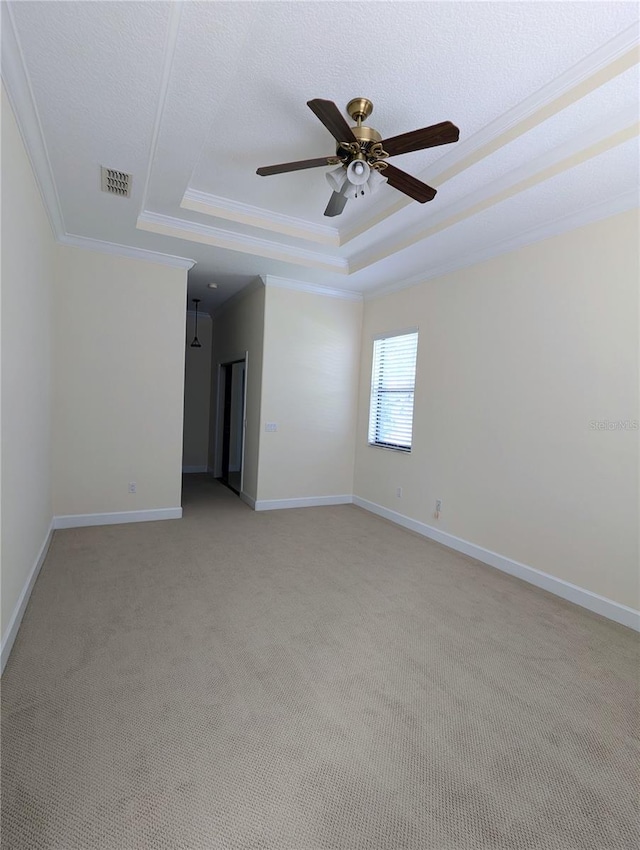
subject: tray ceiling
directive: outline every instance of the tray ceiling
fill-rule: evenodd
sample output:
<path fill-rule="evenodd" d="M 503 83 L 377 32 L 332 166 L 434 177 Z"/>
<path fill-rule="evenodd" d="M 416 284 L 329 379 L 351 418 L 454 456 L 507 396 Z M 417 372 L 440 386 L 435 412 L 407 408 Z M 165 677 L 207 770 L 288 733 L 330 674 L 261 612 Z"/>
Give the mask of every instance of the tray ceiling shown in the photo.
<path fill-rule="evenodd" d="M 259 274 L 365 295 L 402 286 L 638 205 L 638 8 L 636 3 L 276 2 L 53 2 L 3 3 L 2 70 L 58 239 L 64 242 L 143 256 L 165 255 L 167 262 L 190 264 L 189 287 L 211 310 Z M 342 109 L 356 95 L 371 98 L 375 109 L 368 122 L 385 137 L 451 119 L 461 130 L 458 144 L 396 157 L 392 163 L 439 189 L 434 201 L 420 206 L 386 185 L 374 196 L 348 202 L 344 215 L 329 220 L 322 215 L 330 194 L 324 168 L 263 178 L 254 174 L 257 166 L 334 154 L 334 140 L 305 104 L 311 97 L 333 100 Z M 131 198 L 112 197 L 100 192 L 100 165 L 133 175 Z M 215 292 L 205 288 L 212 279 L 220 284 Z"/>

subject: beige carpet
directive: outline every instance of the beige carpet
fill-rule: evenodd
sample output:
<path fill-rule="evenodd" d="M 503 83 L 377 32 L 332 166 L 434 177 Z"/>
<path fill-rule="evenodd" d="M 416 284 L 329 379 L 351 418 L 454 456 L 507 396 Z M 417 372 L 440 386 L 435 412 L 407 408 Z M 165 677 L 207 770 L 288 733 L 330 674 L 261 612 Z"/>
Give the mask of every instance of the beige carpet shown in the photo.
<path fill-rule="evenodd" d="M 638 640 L 633 633 L 349 505 L 254 514 L 229 491 L 202 476 L 194 478 L 185 495 L 185 518 L 179 521 L 57 531 L 3 678 L 2 847 L 8 850 L 381 850 L 635 850 L 639 845 L 637 708 Z"/>

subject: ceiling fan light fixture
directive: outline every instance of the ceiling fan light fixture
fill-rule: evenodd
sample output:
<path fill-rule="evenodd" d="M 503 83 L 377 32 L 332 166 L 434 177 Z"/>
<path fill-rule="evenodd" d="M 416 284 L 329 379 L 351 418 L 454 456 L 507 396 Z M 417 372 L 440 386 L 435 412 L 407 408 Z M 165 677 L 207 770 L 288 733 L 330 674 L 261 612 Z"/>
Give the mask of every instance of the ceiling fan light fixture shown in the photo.
<path fill-rule="evenodd" d="M 383 184 L 387 182 L 387 178 L 377 169 L 371 169 L 371 172 L 367 184 L 370 192 L 372 193 L 378 190 Z"/>
<path fill-rule="evenodd" d="M 342 165 L 326 174 L 326 179 L 333 191 L 340 192 L 344 185 L 347 179 L 347 173 L 345 168 Z"/>
<path fill-rule="evenodd" d="M 375 129 L 363 124 L 373 111 L 373 103 L 366 98 L 355 98 L 348 103 L 346 110 L 357 126 L 349 126 L 334 101 L 317 98 L 307 101 L 307 105 L 332 136 L 336 144 L 335 155 L 257 168 L 257 175 L 264 176 L 326 166 L 340 165 L 338 169 L 326 175 L 333 192 L 324 213 L 329 218 L 343 213 L 347 199 L 374 193 L 383 182 L 422 204 L 432 200 L 437 193 L 434 188 L 387 162 L 387 158 L 456 142 L 460 134 L 459 128 L 449 121 L 444 121 L 411 132 L 385 138 Z M 384 175 L 378 173 L 383 168 Z"/>
<path fill-rule="evenodd" d="M 366 189 L 366 184 L 360 185 L 356 185 L 346 180 L 341 193 L 345 198 L 352 200 L 365 193 Z"/>
<path fill-rule="evenodd" d="M 352 185 L 361 186 L 367 182 L 371 173 L 371 169 L 369 165 L 366 161 L 355 158 L 349 165 L 346 172 L 347 178 Z"/>

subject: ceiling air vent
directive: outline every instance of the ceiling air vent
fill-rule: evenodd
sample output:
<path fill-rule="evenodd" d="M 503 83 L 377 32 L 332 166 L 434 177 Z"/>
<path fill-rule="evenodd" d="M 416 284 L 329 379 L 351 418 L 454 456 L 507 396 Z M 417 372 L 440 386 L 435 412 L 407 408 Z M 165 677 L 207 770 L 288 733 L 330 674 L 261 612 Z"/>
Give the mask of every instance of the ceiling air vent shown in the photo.
<path fill-rule="evenodd" d="M 131 189 L 132 176 L 124 172 L 112 169 L 101 167 L 101 186 L 103 191 L 124 197 L 130 197 Z"/>

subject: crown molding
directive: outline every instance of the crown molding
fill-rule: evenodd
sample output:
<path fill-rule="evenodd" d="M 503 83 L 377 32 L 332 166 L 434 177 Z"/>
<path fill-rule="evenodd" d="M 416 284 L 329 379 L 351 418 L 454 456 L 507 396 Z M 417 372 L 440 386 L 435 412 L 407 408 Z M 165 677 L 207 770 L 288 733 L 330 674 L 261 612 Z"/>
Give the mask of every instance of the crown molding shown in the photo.
<path fill-rule="evenodd" d="M 328 297 L 352 301 L 363 301 L 363 296 L 362 292 L 349 291 L 325 287 L 305 282 L 280 277 L 267 274 L 262 278 L 266 288 L 279 288 L 298 291 Z"/>
<path fill-rule="evenodd" d="M 529 229 L 507 239 L 498 241 L 470 254 L 462 255 L 453 260 L 428 269 L 419 274 L 395 283 L 381 286 L 364 293 L 365 300 L 372 300 L 423 283 L 427 281 L 514 251 L 533 244 L 622 213 L 639 208 L 640 200 L 640 192 L 636 187 L 613 197 L 552 220 L 534 228 Z"/>
<path fill-rule="evenodd" d="M 15 26 L 10 5 L 3 1 L 1 11 L 2 30 L 1 35 L 1 66 L 2 78 L 35 177 L 54 236 L 57 240 L 66 231 L 60 202 L 53 175 L 50 159 L 23 54 Z"/>
<path fill-rule="evenodd" d="M 195 265 L 195 260 L 181 257 L 100 240 L 71 234 L 64 234 L 56 240 L 63 245 L 133 259 L 142 260 L 174 268 L 189 270 Z"/>
<path fill-rule="evenodd" d="M 148 191 L 154 164 L 163 116 L 165 108 L 174 60 L 182 13 L 182 2 L 175 2 L 170 4 L 169 15 L 162 73 L 158 102 L 154 122 L 141 203 L 141 210 L 146 207 Z"/>
<path fill-rule="evenodd" d="M 348 262 L 346 258 L 323 254 L 292 246 L 285 246 L 279 243 L 257 237 L 241 234 L 191 221 L 144 210 L 139 216 L 136 225 L 139 229 L 207 244 L 226 249 L 241 252 L 347 275 L 349 271 Z"/>
<path fill-rule="evenodd" d="M 450 179 L 577 101 L 639 62 L 640 56 L 637 48 L 640 41 L 640 24 L 635 23 L 517 105 L 488 124 L 472 136 L 460 142 L 417 177 L 436 188 Z M 341 246 L 372 228 L 408 205 L 411 201 L 403 198 L 390 207 L 373 214 L 368 220 L 361 222 L 343 235 Z"/>
<path fill-rule="evenodd" d="M 427 220 L 426 227 L 419 224 L 404 232 L 399 240 L 389 239 L 374 252 L 366 251 L 350 258 L 350 271 L 354 273 L 430 237 L 437 233 L 510 198 L 530 188 L 580 164 L 632 138 L 640 132 L 636 105 L 621 110 L 614 116 L 589 128 L 579 135 L 506 173 L 499 178 L 440 209 Z"/>
<path fill-rule="evenodd" d="M 338 228 L 312 223 L 301 219 L 210 194 L 199 190 L 188 188 L 180 204 L 182 208 L 196 212 L 295 237 L 337 247 L 341 244 Z"/>

